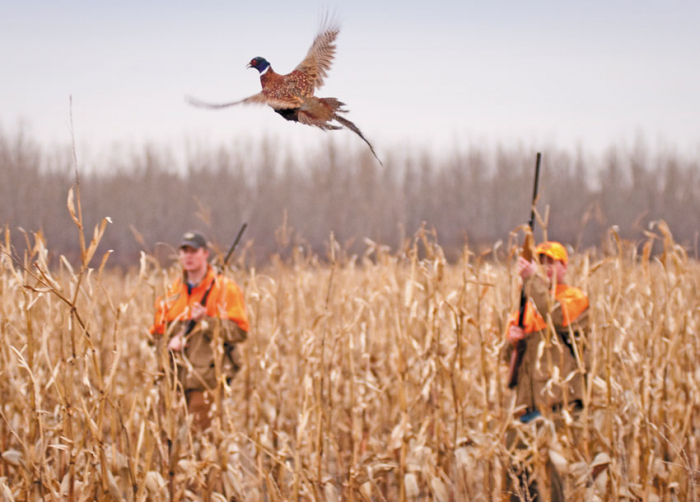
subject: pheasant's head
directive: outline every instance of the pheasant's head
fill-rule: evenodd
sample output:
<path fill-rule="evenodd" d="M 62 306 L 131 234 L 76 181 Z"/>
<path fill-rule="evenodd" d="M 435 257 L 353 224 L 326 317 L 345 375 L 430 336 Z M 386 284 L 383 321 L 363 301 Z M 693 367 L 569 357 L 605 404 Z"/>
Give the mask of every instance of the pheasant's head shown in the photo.
<path fill-rule="evenodd" d="M 262 74 L 266 69 L 270 67 L 270 63 L 265 59 L 261 57 L 254 57 L 248 64 L 245 68 L 253 68 L 257 69 Z"/>

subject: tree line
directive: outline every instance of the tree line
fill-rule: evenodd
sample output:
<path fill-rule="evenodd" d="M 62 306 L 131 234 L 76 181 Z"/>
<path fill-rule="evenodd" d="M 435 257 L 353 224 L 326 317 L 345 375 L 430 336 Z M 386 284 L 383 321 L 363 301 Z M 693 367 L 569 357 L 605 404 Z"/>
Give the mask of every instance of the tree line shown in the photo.
<path fill-rule="evenodd" d="M 365 238 L 396 250 L 422 226 L 433 232 L 450 257 L 457 257 L 466 241 L 473 249 L 507 239 L 514 229 L 528 220 L 536 151 L 522 146 L 455 146 L 453 151 L 436 153 L 391 151 L 381 167 L 363 148 L 352 149 L 330 140 L 312 152 L 298 153 L 289 148 L 276 148 L 270 139 L 260 139 L 241 147 L 240 143 L 214 148 L 194 149 L 179 161 L 164 147 L 146 145 L 116 159 L 105 159 L 79 169 L 82 210 L 89 229 L 105 216 L 112 218 L 98 253 L 114 249 L 109 263 L 128 266 L 136 263 L 141 250 L 167 257 L 184 231 L 198 228 L 222 248 L 227 246 L 244 220 L 250 226 L 245 236 L 247 257 L 260 264 L 276 253 L 287 254 L 294 246 L 323 254 L 331 232 L 342 247 L 359 252 L 366 248 Z M 665 219 L 677 240 L 696 256 L 700 226 L 700 172 L 697 159 L 671 149 L 653 152 L 641 141 L 632 146 L 612 146 L 601 155 L 550 147 L 544 148 L 538 212 L 547 218 L 549 237 L 579 248 L 599 245 L 612 225 L 616 225 L 622 238 L 641 242 L 651 222 Z M 22 132 L 11 134 L 0 130 L 0 223 L 11 231 L 13 244 L 22 248 L 21 231 L 41 231 L 53 255 L 77 253 L 77 234 L 66 207 L 67 192 L 76 181 L 72 149 L 46 149 Z"/>

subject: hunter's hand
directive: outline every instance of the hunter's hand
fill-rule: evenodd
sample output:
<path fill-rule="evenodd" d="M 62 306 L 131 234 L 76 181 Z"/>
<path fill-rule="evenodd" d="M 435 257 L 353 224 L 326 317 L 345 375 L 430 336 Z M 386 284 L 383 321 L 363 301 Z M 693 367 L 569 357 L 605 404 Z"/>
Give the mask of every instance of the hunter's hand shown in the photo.
<path fill-rule="evenodd" d="M 516 325 L 511 325 L 507 333 L 507 338 L 510 343 L 515 344 L 522 340 L 526 338 L 526 334 L 525 334 L 524 330 Z"/>
<path fill-rule="evenodd" d="M 183 334 L 179 333 L 169 340 L 168 345 L 168 349 L 172 351 L 177 352 L 181 351 L 185 347 L 185 342 Z"/>
<path fill-rule="evenodd" d="M 191 314 L 191 319 L 197 322 L 201 321 L 206 315 L 206 307 L 205 307 L 199 303 L 195 303 L 192 307 Z"/>
<path fill-rule="evenodd" d="M 518 263 L 518 273 L 521 277 L 521 278 L 525 279 L 535 274 L 537 270 L 537 266 L 534 261 L 529 261 L 522 257 L 520 257 Z"/>

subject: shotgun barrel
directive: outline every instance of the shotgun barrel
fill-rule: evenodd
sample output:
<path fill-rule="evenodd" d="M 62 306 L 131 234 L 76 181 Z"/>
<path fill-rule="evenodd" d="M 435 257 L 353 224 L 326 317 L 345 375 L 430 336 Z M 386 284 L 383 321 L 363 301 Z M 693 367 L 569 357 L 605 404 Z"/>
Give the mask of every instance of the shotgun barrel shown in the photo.
<path fill-rule="evenodd" d="M 541 157 L 541 153 L 537 152 L 535 178 L 529 225 L 530 231 L 526 238 L 521 256 L 529 260 L 532 260 L 532 243 L 530 242 L 534 230 L 535 216 L 535 208 L 537 200 Z M 511 359 L 510 368 L 510 374 L 508 384 L 508 388 L 514 388 L 517 384 L 519 371 L 527 346 L 526 340 L 520 340 L 517 343 Z M 524 283 L 521 292 L 519 308 L 518 325 L 522 329 L 524 325 L 524 319 L 527 300 Z"/>

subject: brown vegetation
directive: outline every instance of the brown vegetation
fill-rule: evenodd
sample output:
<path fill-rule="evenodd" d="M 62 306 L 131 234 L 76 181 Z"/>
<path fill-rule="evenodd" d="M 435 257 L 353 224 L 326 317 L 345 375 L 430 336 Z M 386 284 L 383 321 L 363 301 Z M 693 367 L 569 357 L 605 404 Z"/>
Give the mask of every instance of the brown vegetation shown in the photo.
<path fill-rule="evenodd" d="M 168 384 L 164 363 L 158 361 L 146 335 L 154 299 L 178 270 L 163 270 L 152 257 L 143 254 L 139 273 L 102 269 L 99 254 L 89 269 L 93 241 L 80 242 L 80 258 L 71 265 L 65 258 L 52 270 L 46 262 L 47 251 L 40 236 L 31 237 L 31 254 L 11 261 L 8 232 L 2 254 L 0 357 L 2 361 L 0 384 L 0 494 L 6 500 L 197 500 L 209 496 L 215 479 L 223 478 L 223 492 L 233 500 L 497 500 L 513 454 L 505 450 L 504 434 L 512 419 L 512 396 L 506 389 L 506 365 L 501 355 L 504 325 L 517 300 L 518 285 L 510 264 L 475 255 L 466 247 L 457 263 L 449 264 L 436 240 L 423 232 L 395 254 L 370 242 L 361 256 L 347 254 L 331 237 L 326 261 L 296 248 L 288 260 L 276 260 L 259 270 L 239 260 L 235 277 L 245 291 L 251 319 L 251 337 L 242 347 L 245 365 L 220 402 L 213 433 L 203 438 L 192 434 L 181 395 Z M 583 253 L 573 259 L 569 277 L 593 298 L 588 405 L 580 420 L 561 427 L 550 454 L 545 450 L 547 427 L 531 438 L 529 426 L 521 426 L 536 469 L 550 456 L 564 474 L 575 499 L 690 500 L 699 497 L 700 379 L 695 365 L 700 353 L 700 268 L 673 239 L 664 223 L 655 228 L 640 256 L 613 231 L 609 232 L 610 254 Z M 663 255 L 650 257 L 652 240 L 663 241 Z M 83 226 L 79 204 L 72 211 L 74 223 Z"/>
<path fill-rule="evenodd" d="M 70 160 L 51 161 L 25 138 L 0 136 L 3 218 L 7 221 L 0 259 L 0 496 L 5 500 L 222 500 L 216 489 L 232 500 L 498 500 L 515 453 L 507 451 L 503 435 L 513 423 L 512 395 L 506 388 L 503 329 L 518 296 L 511 231 L 527 212 L 532 158 L 518 151 L 457 153 L 440 161 L 387 161 L 386 169 L 332 146 L 304 165 L 272 158 L 273 149 L 262 146 L 263 158 L 252 163 L 228 151 L 194 160 L 185 174 L 165 168 L 165 158 L 151 151 L 135 156 L 132 165 L 88 176 L 70 190 L 67 212 L 64 195 L 75 181 Z M 639 149 L 624 155 L 614 150 L 600 169 L 598 189 L 581 162 L 562 152 L 550 152 L 540 207 L 555 206 L 557 215 L 543 218 L 551 236 L 578 245 L 603 244 L 574 256 L 568 278 L 587 292 L 593 305 L 586 411 L 557 429 L 520 426 L 534 468 L 540 471 L 549 457 L 564 475 L 573 500 L 694 500 L 700 496 L 700 377 L 695 363 L 700 355 L 700 266 L 688 253 L 697 234 L 698 175 L 692 164 L 671 153 L 648 164 Z M 245 291 L 252 327 L 242 352 L 245 363 L 237 378 L 218 395 L 212 434 L 193 434 L 183 401 L 148 338 L 154 300 L 179 271 L 162 266 L 156 241 L 174 242 L 183 230 L 205 222 L 224 247 L 242 219 L 250 222 L 254 238 L 239 254 L 233 275 Z M 139 270 L 109 269 L 111 247 L 124 265 L 139 263 Z M 509 243 L 485 247 L 500 238 Z"/>

